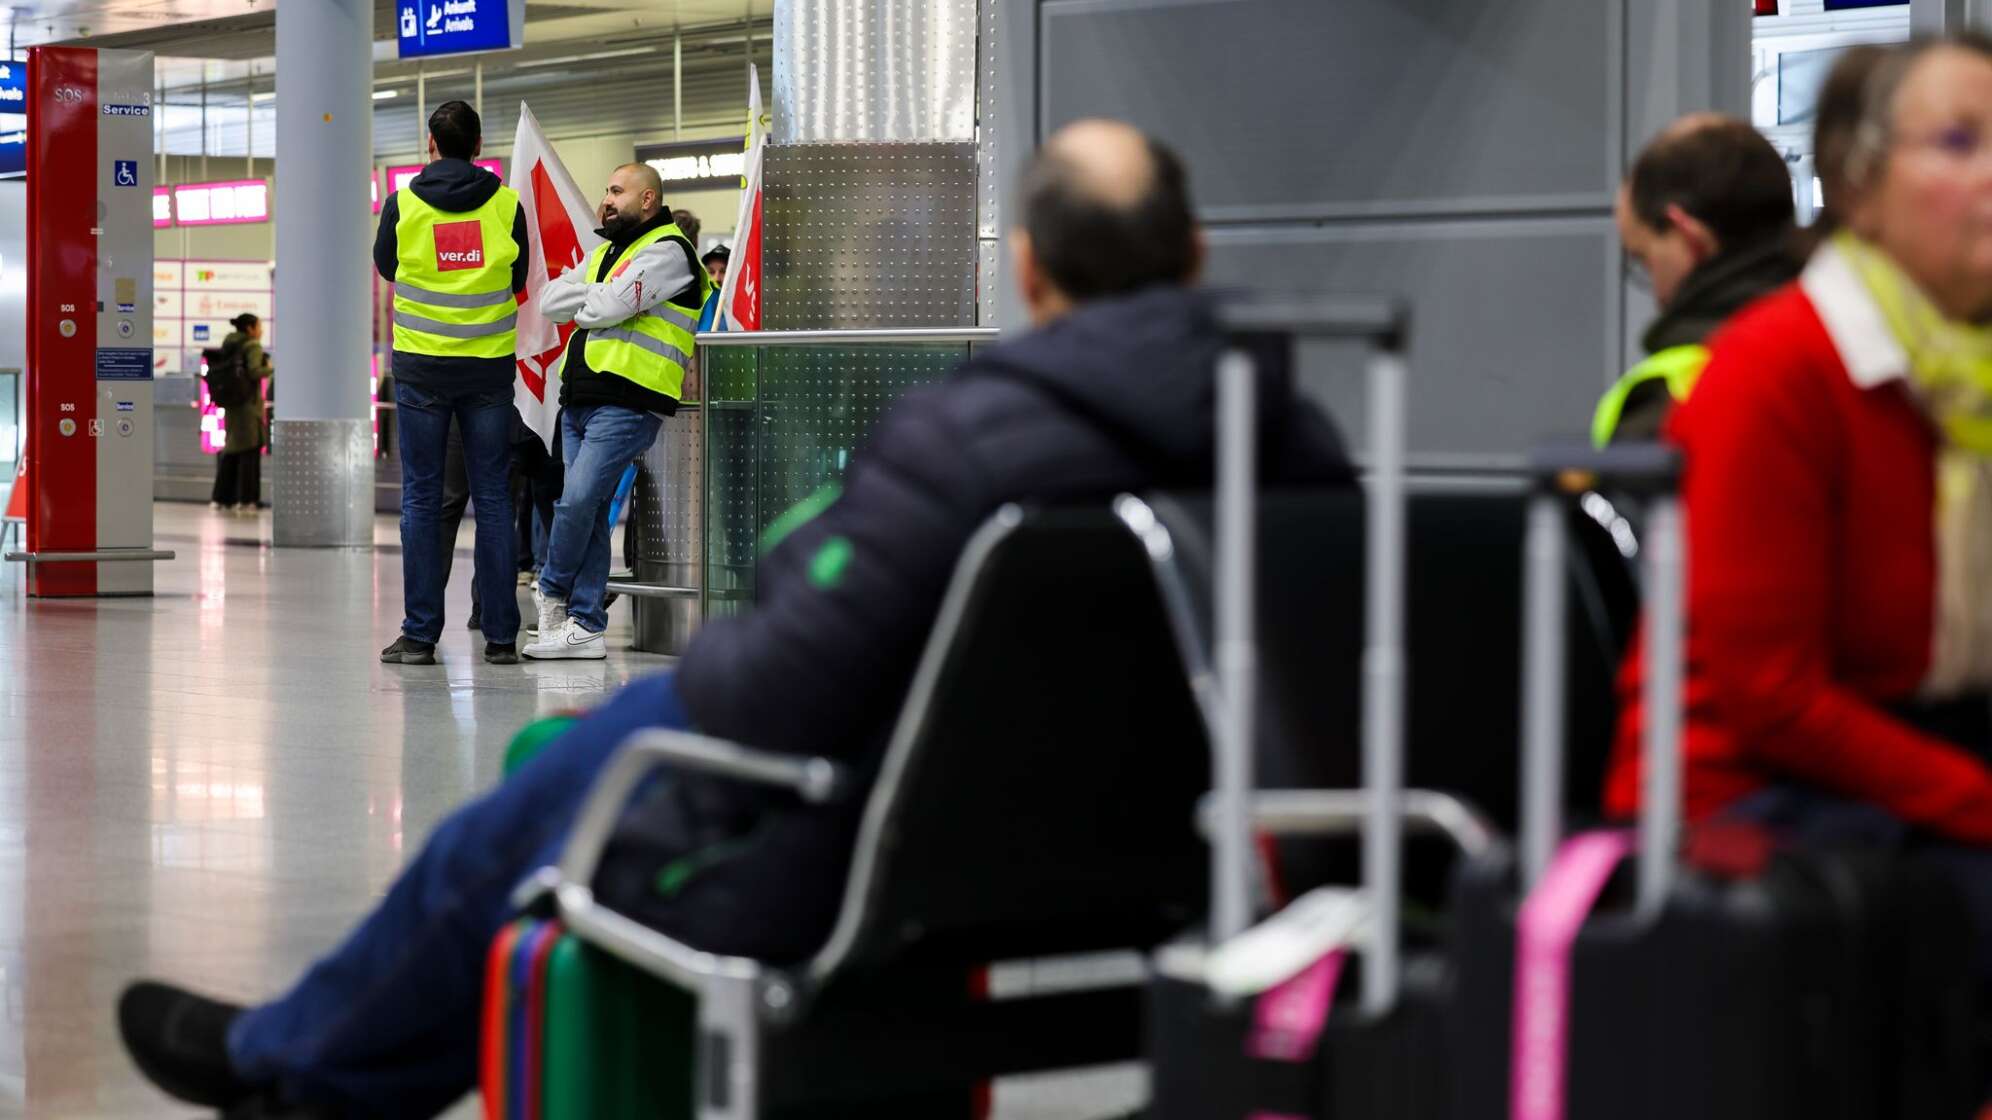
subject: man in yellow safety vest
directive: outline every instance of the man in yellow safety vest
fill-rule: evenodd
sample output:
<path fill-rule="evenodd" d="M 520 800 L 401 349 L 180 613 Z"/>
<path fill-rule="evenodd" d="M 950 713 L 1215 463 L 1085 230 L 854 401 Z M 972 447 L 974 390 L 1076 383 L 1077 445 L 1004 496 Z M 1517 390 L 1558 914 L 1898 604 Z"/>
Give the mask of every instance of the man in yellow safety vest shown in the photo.
<path fill-rule="evenodd" d="M 1641 340 L 1649 356 L 1622 375 L 1596 407 L 1592 429 L 1593 442 L 1600 447 L 1616 440 L 1656 439 L 1673 404 L 1686 399 L 1708 358 L 1703 341 L 1739 309 L 1795 278 L 1799 265 L 1795 247 L 1792 184 L 1782 157 L 1749 123 L 1705 112 L 1685 117 L 1667 128 L 1641 152 L 1618 193 L 1615 214 L 1632 282 L 1651 291 L 1661 311 Z"/>
<path fill-rule="evenodd" d="M 460 100 L 440 105 L 428 119 L 430 162 L 410 184 L 384 200 L 374 250 L 377 271 L 393 288 L 393 351 L 392 366 L 402 477 L 402 542 L 405 616 L 399 638 L 381 653 L 383 663 L 432 664 L 444 620 L 444 585 L 454 539 L 444 540 L 441 513 L 446 452 L 452 421 L 460 432 L 476 522 L 475 571 L 487 662 L 517 664 L 516 538 L 509 485 L 514 426 L 515 325 L 529 257 L 526 218 L 518 196 L 492 173 L 471 163 L 481 149 L 481 123 L 474 109 Z"/>
<path fill-rule="evenodd" d="M 606 656 L 606 594 L 611 555 L 608 507 L 620 475 L 654 442 L 664 418 L 676 413 L 699 314 L 712 286 L 692 243 L 674 222 L 656 169 L 634 162 L 616 169 L 606 187 L 600 209 L 603 239 L 581 267 L 564 272 L 541 290 L 540 310 L 549 320 L 576 324 L 560 363 L 561 442 L 566 472 L 534 598 L 539 607 L 537 638 L 521 652 L 534 659 L 598 659 Z"/>

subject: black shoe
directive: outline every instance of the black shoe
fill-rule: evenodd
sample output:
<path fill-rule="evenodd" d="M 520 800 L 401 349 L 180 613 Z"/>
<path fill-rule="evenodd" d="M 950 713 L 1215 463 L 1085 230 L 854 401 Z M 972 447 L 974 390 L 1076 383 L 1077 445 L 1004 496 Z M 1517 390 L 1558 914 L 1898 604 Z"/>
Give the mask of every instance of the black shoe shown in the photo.
<path fill-rule="evenodd" d="M 481 616 L 479 612 L 473 611 L 469 616 L 467 623 L 467 629 L 473 631 L 481 631 Z"/>
<path fill-rule="evenodd" d="M 230 1065 L 226 1041 L 229 1027 L 244 1009 L 237 1006 L 207 999 L 173 986 L 143 980 L 126 988 L 118 1003 L 118 1025 L 124 1045 L 141 1072 L 168 1095 L 193 1104 L 227 1109 L 255 1096 L 259 1088 L 245 1081 Z"/>
<path fill-rule="evenodd" d="M 422 642 L 403 636 L 381 652 L 381 661 L 388 664 L 423 665 L 435 664 L 435 645 Z"/>
<path fill-rule="evenodd" d="M 499 665 L 514 665 L 520 662 L 516 643 L 499 643 L 487 642 L 484 651 L 484 658 L 487 663 Z"/>

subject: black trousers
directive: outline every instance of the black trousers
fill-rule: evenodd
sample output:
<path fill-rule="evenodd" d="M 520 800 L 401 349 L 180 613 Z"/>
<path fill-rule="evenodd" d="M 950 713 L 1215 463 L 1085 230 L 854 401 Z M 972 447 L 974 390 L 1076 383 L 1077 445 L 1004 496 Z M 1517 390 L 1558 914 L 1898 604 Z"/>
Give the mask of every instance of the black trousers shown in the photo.
<path fill-rule="evenodd" d="M 238 452 L 225 452 L 218 456 L 216 477 L 210 501 L 226 506 L 245 504 L 254 506 L 260 503 L 261 448 Z"/>

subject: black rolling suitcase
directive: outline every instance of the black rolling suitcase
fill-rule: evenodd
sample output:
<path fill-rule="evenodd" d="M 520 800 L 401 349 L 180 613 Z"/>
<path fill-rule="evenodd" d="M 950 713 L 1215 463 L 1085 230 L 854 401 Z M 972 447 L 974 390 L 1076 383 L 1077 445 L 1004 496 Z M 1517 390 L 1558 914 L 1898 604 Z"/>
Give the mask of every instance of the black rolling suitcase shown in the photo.
<path fill-rule="evenodd" d="M 1655 447 L 1544 453 L 1536 461 L 1539 490 L 1529 529 L 1523 814 L 1519 872 L 1499 860 L 1474 861 L 1456 881 L 1447 1049 L 1453 1056 L 1454 1115 L 1461 1120 L 1677 1120 L 1683 1118 L 1942 1120 L 1972 1115 L 1982 1083 L 1974 1065 L 1969 917 L 1942 880 L 1880 853 L 1789 850 L 1746 828 L 1701 828 L 1680 855 L 1680 748 L 1684 567 L 1675 452 Z M 1549 622 L 1560 614 L 1563 493 L 1603 482 L 1651 499 L 1645 540 L 1647 766 L 1640 830 L 1560 835 L 1561 629 Z"/>
<path fill-rule="evenodd" d="M 1206 813 L 1214 854 L 1210 931 L 1165 947 L 1154 957 L 1146 1011 L 1152 1091 L 1149 1120 L 1246 1120 L 1250 1118 L 1439 1118 L 1446 1110 L 1442 970 L 1423 956 L 1400 962 L 1398 927 L 1404 815 L 1459 808 L 1429 794 L 1403 790 L 1405 541 L 1402 313 L 1388 304 L 1290 302 L 1283 306 L 1240 304 L 1224 312 L 1235 343 L 1220 362 L 1215 624 L 1217 669 L 1214 791 Z M 1368 377 L 1372 457 L 1367 485 L 1367 603 L 1362 722 L 1364 791 L 1282 792 L 1286 823 L 1278 824 L 1252 796 L 1256 651 L 1252 627 L 1255 509 L 1252 357 L 1257 347 L 1325 337 L 1368 343 L 1373 348 Z M 1309 895 L 1250 934 L 1255 827 L 1314 833 L 1363 831 L 1363 890 Z M 1241 984 L 1223 979 L 1214 947 L 1234 948 L 1313 905 L 1317 920 L 1289 926 L 1277 979 Z M 1346 934 L 1318 944 L 1322 916 L 1338 916 Z"/>

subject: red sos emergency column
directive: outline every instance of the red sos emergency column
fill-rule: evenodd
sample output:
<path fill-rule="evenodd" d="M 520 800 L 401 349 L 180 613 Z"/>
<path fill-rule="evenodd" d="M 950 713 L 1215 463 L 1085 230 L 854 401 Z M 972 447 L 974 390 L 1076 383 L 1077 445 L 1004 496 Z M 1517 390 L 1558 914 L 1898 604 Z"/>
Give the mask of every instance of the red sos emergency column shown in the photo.
<path fill-rule="evenodd" d="M 32 596 L 147 595 L 154 589 L 151 562 L 173 556 L 152 548 L 153 396 L 152 373 L 152 57 L 151 53 L 38 46 L 29 52 L 27 174 L 28 266 L 26 551 L 8 556 L 28 564 L 27 591 Z"/>

